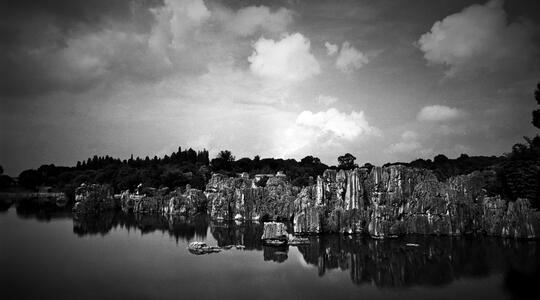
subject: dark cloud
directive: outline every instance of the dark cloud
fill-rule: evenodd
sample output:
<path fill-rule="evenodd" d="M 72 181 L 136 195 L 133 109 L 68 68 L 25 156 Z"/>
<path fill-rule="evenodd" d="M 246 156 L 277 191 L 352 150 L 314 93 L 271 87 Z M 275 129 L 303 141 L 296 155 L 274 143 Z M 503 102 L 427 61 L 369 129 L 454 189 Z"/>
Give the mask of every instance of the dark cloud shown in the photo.
<path fill-rule="evenodd" d="M 64 28 L 69 28 L 76 24 L 96 24 L 101 22 L 105 19 L 113 19 L 121 22 L 126 21 L 132 18 L 133 11 L 142 8 L 149 8 L 163 5 L 162 0 L 117 0 L 113 1 L 107 0 L 94 0 L 90 1 L 82 0 L 58 0 L 44 1 L 22 0 L 9 0 L 0 2 L 0 15 L 2 19 L 2 23 L 15 21 L 22 24 L 25 19 L 30 17 L 41 16 L 48 16 L 52 17 L 58 26 Z"/>
<path fill-rule="evenodd" d="M 107 29 L 132 32 L 148 32 L 155 18 L 149 9 L 163 4 L 159 0 L 120 0 L 116 1 L 100 0 L 93 1 L 75 0 L 37 1 L 24 0 L 20 1 L 8 1 L 0 2 L 0 67 L 4 73 L 9 75 L 4 77 L 0 84 L 0 96 L 14 97 L 51 91 L 57 89 L 75 91 L 83 89 L 96 82 L 95 73 L 85 68 L 79 68 L 85 63 L 84 58 L 71 57 L 72 60 L 82 59 L 84 61 L 72 62 L 63 60 L 61 56 L 70 53 L 61 53 L 68 48 L 70 40 Z M 80 63 L 78 67 L 69 66 L 69 63 Z"/>

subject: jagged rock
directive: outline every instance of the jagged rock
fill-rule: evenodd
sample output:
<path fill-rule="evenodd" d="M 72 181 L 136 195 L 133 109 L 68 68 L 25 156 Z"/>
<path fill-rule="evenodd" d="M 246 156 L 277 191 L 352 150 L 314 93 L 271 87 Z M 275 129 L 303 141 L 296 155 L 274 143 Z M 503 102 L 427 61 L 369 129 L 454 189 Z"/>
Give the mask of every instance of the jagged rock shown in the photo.
<path fill-rule="evenodd" d="M 267 216 L 271 219 L 289 219 L 293 216 L 294 210 L 294 203 L 298 190 L 289 183 L 285 177 L 281 176 L 277 177 L 269 178 L 266 184 L 266 187 L 262 188 L 265 192 L 259 203 L 256 203 L 256 213 L 261 216 Z"/>
<path fill-rule="evenodd" d="M 164 198 L 161 196 L 138 196 L 138 195 L 133 198 L 134 202 L 133 211 L 135 213 L 143 214 L 148 213 L 157 213 L 161 212 L 162 208 L 164 205 Z"/>
<path fill-rule="evenodd" d="M 265 222 L 264 224 L 263 233 L 261 239 L 262 240 L 279 240 L 284 241 L 286 242 L 288 238 L 288 233 L 287 233 L 285 224 L 280 222 Z"/>
<path fill-rule="evenodd" d="M 413 233 L 422 234 L 455 235 L 486 232 L 491 235 L 532 238 L 538 237 L 537 225 L 539 221 L 538 213 L 532 209 L 526 200 L 521 200 L 511 203 L 496 197 L 487 197 L 485 187 L 496 178 L 493 171 L 477 171 L 470 174 L 453 177 L 444 182 L 439 181 L 430 170 L 411 168 L 400 164 L 386 167 L 373 167 L 370 172 L 365 168 L 345 171 L 328 170 L 318 177 L 315 185 L 302 189 L 294 203 L 294 233 L 319 233 L 323 232 L 368 233 L 375 238 L 384 238 Z"/>
<path fill-rule="evenodd" d="M 87 185 L 83 183 L 82 185 L 75 190 L 75 204 L 73 208 L 74 217 L 91 214 L 97 214 L 115 209 L 116 205 L 115 201 L 113 197 L 112 189 L 110 186 L 95 184 Z"/>
<path fill-rule="evenodd" d="M 520 238 L 538 238 L 540 231 L 540 217 L 538 211 L 532 209 L 530 203 L 527 199 L 518 199 L 514 202 L 508 203 L 508 207 L 506 213 L 503 218 L 503 224 L 501 232 L 501 236 L 505 237 Z"/>
<path fill-rule="evenodd" d="M 121 208 L 125 212 L 133 212 L 139 214 L 144 214 L 163 213 L 171 215 L 193 216 L 198 213 L 205 212 L 207 207 L 207 199 L 205 195 L 202 191 L 192 188 L 188 185 L 184 193 L 179 189 L 169 193 L 167 189 L 144 189 L 145 194 L 136 193 L 132 194 L 128 191 L 123 192 L 119 195 Z"/>
<path fill-rule="evenodd" d="M 199 255 L 206 254 L 216 253 L 221 251 L 221 248 L 217 246 L 209 246 L 205 243 L 204 242 L 194 241 L 196 242 L 191 242 L 188 246 L 188 251 L 193 254 Z"/>
<path fill-rule="evenodd" d="M 134 205 L 135 205 L 135 201 L 129 190 L 124 190 L 119 196 L 121 209 L 125 212 L 133 211 Z"/>
<path fill-rule="evenodd" d="M 250 179 L 245 176 L 238 178 L 233 178 L 220 174 L 213 174 L 209 182 L 206 187 L 205 194 L 208 199 L 208 212 L 211 218 L 219 220 L 257 220 L 262 217 L 266 217 L 270 219 L 288 219 L 292 217 L 294 210 L 294 201 L 298 192 L 287 180 L 285 176 L 278 176 L 269 178 L 265 187 L 257 187 L 254 179 Z"/>
<path fill-rule="evenodd" d="M 392 165 L 387 167 L 359 168 L 352 170 L 326 170 L 322 175 L 317 177 L 316 184 L 306 187 L 301 190 L 291 186 L 285 176 L 270 176 L 265 187 L 257 187 L 255 181 L 244 176 L 240 178 L 232 178 L 214 173 L 207 186 L 205 193 L 209 202 L 209 213 L 213 219 L 235 220 L 251 220 L 263 217 L 275 220 L 293 218 L 294 233 L 311 233 L 338 232 L 350 234 L 355 233 L 367 233 L 376 238 L 393 237 L 406 234 L 460 235 L 470 233 L 485 233 L 499 236 L 535 238 L 538 234 L 535 226 L 538 222 L 538 213 L 531 209 L 525 200 L 508 203 L 504 200 L 486 196 L 486 188 L 495 178 L 494 171 L 478 171 L 465 175 L 455 176 L 441 183 L 430 170 L 413 168 L 402 165 Z"/>
<path fill-rule="evenodd" d="M 290 236 L 287 243 L 289 244 L 287 245 L 294 246 L 301 245 L 305 245 L 310 243 L 310 240 L 307 238 L 298 237 L 294 236 Z"/>
<path fill-rule="evenodd" d="M 321 232 L 321 229 L 319 217 L 319 208 L 315 205 L 318 186 L 316 187 L 312 186 L 310 187 L 305 187 L 299 194 L 294 204 L 296 208 L 296 212 L 294 218 L 294 233 L 317 233 Z"/>

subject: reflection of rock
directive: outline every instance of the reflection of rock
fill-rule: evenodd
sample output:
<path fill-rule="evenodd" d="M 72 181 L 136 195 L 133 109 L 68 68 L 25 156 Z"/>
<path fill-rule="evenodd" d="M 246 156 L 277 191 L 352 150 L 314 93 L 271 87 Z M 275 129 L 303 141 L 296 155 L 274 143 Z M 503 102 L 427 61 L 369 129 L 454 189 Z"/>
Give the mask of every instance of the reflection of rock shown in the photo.
<path fill-rule="evenodd" d="M 212 236 L 216 239 L 218 246 L 223 247 L 231 245 L 244 245 L 246 250 L 251 250 L 255 249 L 260 250 L 262 249 L 262 242 L 260 238 L 263 232 L 263 226 L 258 223 L 246 222 L 238 224 L 233 222 L 217 221 L 213 221 L 210 226 Z"/>
<path fill-rule="evenodd" d="M 411 168 L 400 165 L 394 165 L 386 167 L 375 167 L 369 172 L 365 167 L 347 171 L 326 170 L 317 180 L 316 185 L 303 188 L 295 201 L 294 229 L 295 233 L 319 233 L 324 232 L 367 233 L 376 238 L 393 237 L 409 233 L 447 235 L 460 235 L 466 233 L 481 233 L 518 238 L 536 238 L 540 229 L 539 214 L 531 208 L 527 199 L 509 203 L 497 197 L 487 197 L 485 189 L 494 178 L 494 173 L 487 171 L 453 177 L 444 182 L 440 182 L 431 171 Z"/>
<path fill-rule="evenodd" d="M 0 212 L 4 212 L 8 210 L 10 210 L 9 209 L 13 203 L 13 201 L 9 200 L 0 199 Z"/>
<path fill-rule="evenodd" d="M 22 218 L 27 219 L 31 218 L 40 221 L 49 221 L 53 219 L 68 219 L 72 217 L 72 211 L 70 207 L 59 207 L 55 204 L 50 202 L 46 203 L 40 204 L 33 199 L 20 199 L 16 205 L 16 213 L 18 217 Z"/>
<path fill-rule="evenodd" d="M 107 234 L 110 230 L 119 226 L 127 228 L 128 230 L 135 229 L 140 230 L 142 234 L 158 231 L 166 232 L 177 240 L 179 239 L 188 240 L 195 238 L 203 239 L 206 238 L 209 223 L 206 216 L 187 217 L 170 215 L 156 214 L 131 214 L 120 211 L 116 212 L 105 212 L 99 215 L 84 215 L 80 216 L 74 220 L 74 232 L 82 236 L 89 234 Z"/>
<path fill-rule="evenodd" d="M 108 233 L 115 225 L 115 213 L 112 211 L 105 211 L 101 213 L 100 212 L 99 216 L 90 214 L 82 214 L 77 217 L 73 219 L 73 232 L 80 236 L 99 234 L 104 235 Z"/>
<path fill-rule="evenodd" d="M 83 184 L 75 190 L 75 204 L 73 207 L 74 218 L 84 215 L 98 214 L 115 209 L 116 206 L 111 187 L 104 185 L 95 184 L 87 185 L 83 183 Z"/>
<path fill-rule="evenodd" d="M 6 211 L 13 204 L 24 202 L 27 204 L 47 206 L 48 207 L 53 205 L 60 208 L 65 207 L 69 202 L 69 200 L 65 193 L 61 192 L 43 192 L 0 192 L 0 211 Z"/>
<path fill-rule="evenodd" d="M 385 240 L 379 240 L 339 235 L 323 235 L 312 238 L 311 244 L 298 247 L 306 262 L 318 267 L 318 272 L 321 277 L 329 270 L 335 269 L 348 270 L 352 281 L 357 284 L 374 284 L 379 287 L 403 287 L 417 285 L 435 285 L 448 284 L 455 280 L 466 277 L 486 276 L 494 272 L 501 272 L 507 269 L 509 265 L 523 269 L 540 268 L 540 262 L 536 253 L 537 247 L 536 243 L 525 243 L 518 241 L 485 237 L 481 238 L 459 238 L 419 236 Z"/>
<path fill-rule="evenodd" d="M 263 246 L 263 255 L 264 261 L 272 261 L 276 262 L 281 263 L 287 260 L 288 256 L 288 246 L 286 245 L 282 245 L 280 246 Z"/>

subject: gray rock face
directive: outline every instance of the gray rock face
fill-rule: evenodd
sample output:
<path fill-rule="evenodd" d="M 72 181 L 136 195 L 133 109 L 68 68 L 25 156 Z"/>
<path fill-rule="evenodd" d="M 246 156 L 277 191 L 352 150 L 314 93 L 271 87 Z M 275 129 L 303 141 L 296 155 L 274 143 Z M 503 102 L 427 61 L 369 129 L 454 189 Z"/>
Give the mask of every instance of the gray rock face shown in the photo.
<path fill-rule="evenodd" d="M 298 233 L 340 232 L 347 233 L 367 233 L 376 238 L 384 238 L 413 233 L 419 234 L 460 235 L 466 233 L 485 233 L 492 235 L 519 238 L 538 238 L 540 231 L 538 212 L 532 209 L 526 198 L 510 203 L 498 197 L 486 197 L 485 188 L 495 174 L 488 171 L 453 177 L 445 182 L 439 182 L 432 172 L 422 169 L 416 169 L 398 165 L 386 167 L 374 167 L 370 172 L 363 168 L 347 171 L 326 170 L 317 180 L 316 185 L 304 188 L 295 200 L 294 231 Z"/>
<path fill-rule="evenodd" d="M 263 233 L 261 237 L 261 240 L 278 240 L 287 241 L 288 239 L 288 233 L 287 233 L 285 224 L 280 222 L 265 222 L 264 225 L 263 229 Z"/>
<path fill-rule="evenodd" d="M 220 174 L 213 174 L 206 188 L 205 194 L 208 199 L 208 211 L 212 219 L 223 220 L 258 220 L 262 217 L 267 217 L 270 219 L 290 219 L 294 212 L 294 203 L 298 190 L 290 184 L 284 176 L 277 176 L 268 179 L 265 187 L 260 187 L 256 186 L 255 180 L 244 177 L 238 178 L 233 178 Z"/>
<path fill-rule="evenodd" d="M 188 187 L 187 185 L 185 193 L 178 189 L 169 193 L 165 190 L 154 190 L 142 195 L 132 194 L 127 191 L 123 192 L 120 196 L 120 203 L 122 210 L 126 212 L 131 211 L 137 214 L 143 214 L 162 213 L 172 215 L 192 216 L 198 213 L 202 213 L 206 212 L 207 203 L 207 199 L 205 195 L 202 191 Z"/>
<path fill-rule="evenodd" d="M 73 209 L 74 217 L 92 214 L 97 214 L 115 209 L 116 205 L 115 201 L 113 197 L 113 192 L 111 187 L 104 185 L 93 184 L 89 185 L 83 184 L 75 190 L 75 202 Z"/>

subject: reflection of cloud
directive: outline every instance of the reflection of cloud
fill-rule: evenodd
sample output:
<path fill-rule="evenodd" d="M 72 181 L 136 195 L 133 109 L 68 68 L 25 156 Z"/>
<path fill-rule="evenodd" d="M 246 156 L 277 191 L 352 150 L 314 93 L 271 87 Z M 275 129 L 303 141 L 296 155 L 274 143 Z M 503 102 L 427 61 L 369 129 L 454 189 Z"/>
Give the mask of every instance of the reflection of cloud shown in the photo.
<path fill-rule="evenodd" d="M 275 80 L 300 81 L 311 77 L 321 72 L 319 64 L 310 51 L 310 41 L 298 32 L 294 34 L 284 36 L 281 40 L 275 41 L 271 39 L 260 38 L 253 46 L 254 50 L 252 54 L 248 59 L 251 71 L 258 76 Z"/>
<path fill-rule="evenodd" d="M 520 68 L 526 66 L 532 56 L 535 47 L 532 39 L 535 29 L 527 24 L 518 22 L 508 23 L 502 0 L 492 0 L 483 5 L 475 4 L 458 13 L 448 16 L 441 21 L 437 21 L 428 33 L 423 34 L 419 39 L 418 44 L 428 62 L 447 65 L 449 68 L 445 75 L 452 77 L 459 73 L 468 73 L 480 70 L 494 71 L 506 68 Z"/>

